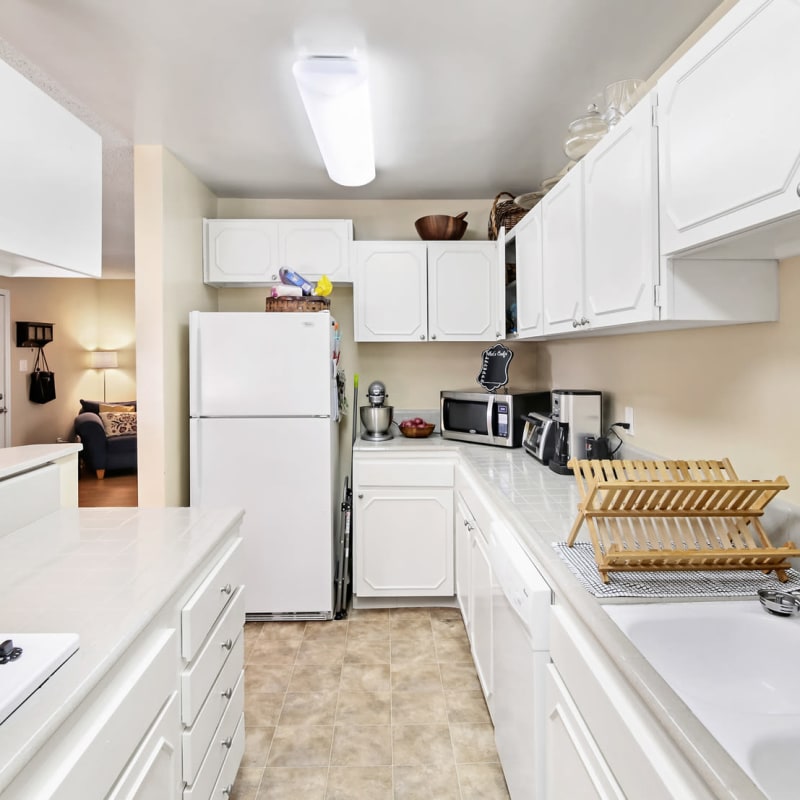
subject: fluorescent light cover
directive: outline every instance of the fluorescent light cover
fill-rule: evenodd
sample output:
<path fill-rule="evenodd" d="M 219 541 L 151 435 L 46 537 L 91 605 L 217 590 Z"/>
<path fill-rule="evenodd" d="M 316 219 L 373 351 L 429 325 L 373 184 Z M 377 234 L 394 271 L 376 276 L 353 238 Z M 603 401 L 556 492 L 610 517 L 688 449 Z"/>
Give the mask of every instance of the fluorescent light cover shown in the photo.
<path fill-rule="evenodd" d="M 118 355 L 117 351 L 92 351 L 90 355 L 91 368 L 100 369 L 118 368 Z"/>
<path fill-rule="evenodd" d="M 303 103 L 329 176 L 336 183 L 346 186 L 361 186 L 373 180 L 375 175 L 369 92 L 366 64 L 353 58 L 341 56 L 312 56 L 295 61 L 293 71 Z"/>

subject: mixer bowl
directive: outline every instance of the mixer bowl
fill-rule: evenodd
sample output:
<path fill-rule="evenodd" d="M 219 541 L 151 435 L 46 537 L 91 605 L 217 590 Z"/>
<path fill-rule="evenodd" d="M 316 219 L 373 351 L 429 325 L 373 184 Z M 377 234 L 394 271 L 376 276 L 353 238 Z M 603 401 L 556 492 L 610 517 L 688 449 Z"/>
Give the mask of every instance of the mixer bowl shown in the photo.
<path fill-rule="evenodd" d="M 393 418 L 393 406 L 361 406 L 359 410 L 361 422 L 365 433 L 368 437 L 373 438 L 382 437 L 391 438 L 390 433 L 387 437 Z"/>

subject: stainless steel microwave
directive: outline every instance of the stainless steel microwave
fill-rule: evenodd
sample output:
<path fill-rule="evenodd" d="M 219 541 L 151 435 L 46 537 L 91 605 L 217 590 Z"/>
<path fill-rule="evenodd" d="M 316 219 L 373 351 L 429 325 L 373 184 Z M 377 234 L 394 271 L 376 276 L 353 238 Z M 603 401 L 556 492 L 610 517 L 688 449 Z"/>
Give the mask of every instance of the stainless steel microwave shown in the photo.
<path fill-rule="evenodd" d="M 440 396 L 440 429 L 442 437 L 464 441 L 506 447 L 521 447 L 524 419 L 531 412 L 550 413 L 550 392 L 521 392 L 513 391 L 503 394 L 463 391 L 441 391 Z"/>

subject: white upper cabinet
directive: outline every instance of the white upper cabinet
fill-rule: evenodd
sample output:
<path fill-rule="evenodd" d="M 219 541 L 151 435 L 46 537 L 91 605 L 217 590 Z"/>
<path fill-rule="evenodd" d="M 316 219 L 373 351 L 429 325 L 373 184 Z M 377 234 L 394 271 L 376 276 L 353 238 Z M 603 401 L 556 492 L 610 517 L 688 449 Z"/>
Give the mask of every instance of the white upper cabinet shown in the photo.
<path fill-rule="evenodd" d="M 515 226 L 516 262 L 516 288 L 517 332 L 520 338 L 542 335 L 544 327 L 542 284 L 543 272 L 543 246 L 542 207 L 541 203 L 536 206 Z"/>
<path fill-rule="evenodd" d="M 350 281 L 350 250 L 353 234 L 352 220 L 328 220 L 208 219 L 204 222 L 204 283 L 216 286 L 262 286 L 280 282 L 279 269 L 286 266 L 310 281 L 317 281 L 324 274 L 333 282 L 345 283 Z"/>
<path fill-rule="evenodd" d="M 4 62 L 0 60 L 0 100 L 3 109 L 0 132 L 0 274 L 18 277 L 100 277 L 102 264 L 102 141 L 99 135 Z"/>
<path fill-rule="evenodd" d="M 659 277 L 658 243 L 658 213 L 657 132 L 651 120 L 656 96 L 652 93 L 634 107 L 617 125 L 613 135 L 601 140 L 583 161 L 585 258 L 584 267 L 585 289 L 585 314 L 593 328 L 659 319 L 654 300 L 654 287 Z"/>
<path fill-rule="evenodd" d="M 543 224 L 543 289 L 544 333 L 551 334 L 572 331 L 589 323 L 584 314 L 583 292 L 584 276 L 583 196 L 583 164 L 579 163 L 552 189 L 542 201 Z"/>
<path fill-rule="evenodd" d="M 663 255 L 684 251 L 800 212 L 800 105 L 797 101 L 799 76 L 797 45 L 800 40 L 800 4 L 795 0 L 741 0 L 658 81 L 660 142 L 661 248 Z M 783 257 L 800 251 L 800 221 L 792 219 L 792 224 L 756 237 L 752 247 L 747 237 L 733 244 L 739 257 Z"/>
<path fill-rule="evenodd" d="M 354 328 L 356 341 L 492 341 L 504 335 L 498 296 L 501 283 L 501 267 L 497 244 L 493 242 L 426 242 L 401 241 L 397 242 L 354 242 Z"/>

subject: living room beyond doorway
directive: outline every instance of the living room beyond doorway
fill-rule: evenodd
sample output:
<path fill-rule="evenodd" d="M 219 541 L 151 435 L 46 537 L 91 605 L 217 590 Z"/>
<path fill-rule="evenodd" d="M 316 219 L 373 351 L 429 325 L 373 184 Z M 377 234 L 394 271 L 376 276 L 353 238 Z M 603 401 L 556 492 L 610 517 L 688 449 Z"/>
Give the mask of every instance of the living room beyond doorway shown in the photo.
<path fill-rule="evenodd" d="M 79 496 L 79 507 L 136 507 L 138 503 L 138 490 L 137 473 L 135 469 L 107 472 L 103 479 L 98 479 L 93 471 L 82 467 L 79 472 L 78 492 Z"/>

